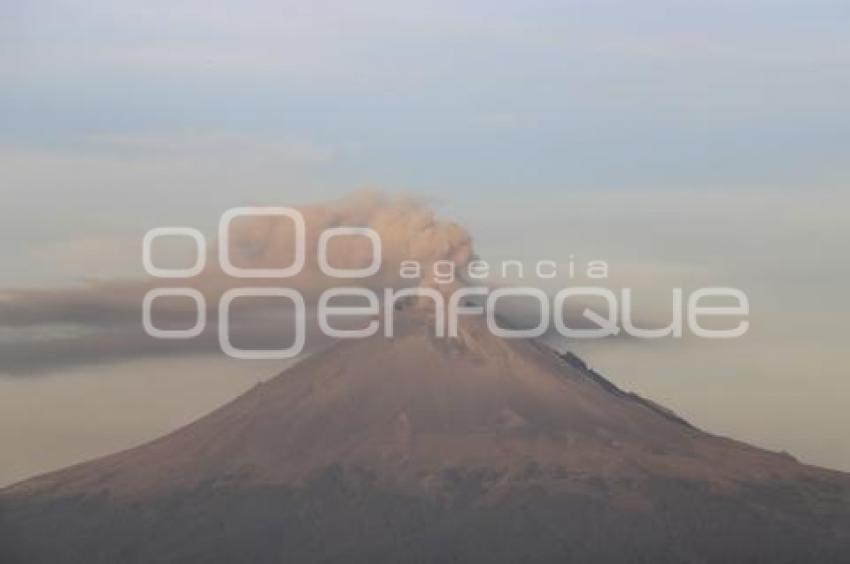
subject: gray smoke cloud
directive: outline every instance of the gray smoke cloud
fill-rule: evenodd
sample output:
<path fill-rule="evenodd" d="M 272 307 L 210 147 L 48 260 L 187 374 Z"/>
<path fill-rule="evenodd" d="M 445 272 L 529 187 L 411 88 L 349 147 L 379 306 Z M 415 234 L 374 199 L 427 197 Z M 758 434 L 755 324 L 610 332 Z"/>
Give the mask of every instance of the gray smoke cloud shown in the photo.
<path fill-rule="evenodd" d="M 433 209 L 425 202 L 417 198 L 362 191 L 332 202 L 297 207 L 306 222 L 306 261 L 300 275 L 284 279 L 233 279 L 220 269 L 216 244 L 211 245 L 206 268 L 196 278 L 179 280 L 159 279 L 96 282 L 81 287 L 50 289 L 11 289 L 0 292 L 0 373 L 36 374 L 74 365 L 102 363 L 142 357 L 201 354 L 219 350 L 216 329 L 218 299 L 225 290 L 241 286 L 285 286 L 300 290 L 309 304 L 324 290 L 346 282 L 321 273 L 316 252 L 320 233 L 329 227 L 369 227 L 377 232 L 382 242 L 382 268 L 372 277 L 356 280 L 356 285 L 377 290 L 418 284 L 433 285 L 431 265 L 438 261 L 451 261 L 459 270 L 474 256 L 471 236 L 458 224 L 437 218 Z M 206 297 L 208 326 L 197 338 L 182 340 L 155 339 L 145 334 L 141 322 L 141 305 L 145 293 L 154 287 L 187 286 L 198 290 Z M 292 263 L 294 233 L 290 219 L 272 216 L 254 216 L 233 221 L 230 233 L 230 253 L 233 263 L 244 268 L 270 268 Z M 244 348 L 277 348 L 293 340 L 291 312 L 267 300 L 247 300 L 238 306 L 239 318 L 231 327 L 232 341 Z M 328 247 L 328 262 L 338 268 L 363 268 L 372 261 L 371 244 L 364 237 L 337 237 Z M 192 327 L 196 314 L 194 303 L 186 298 L 158 299 L 154 308 L 155 326 L 162 328 Z M 423 280 L 407 280 L 399 276 L 401 261 L 414 260 L 422 265 Z M 319 347 L 324 341 L 316 330 L 315 319 L 308 319 L 308 344 Z M 268 315 L 276 307 L 276 316 Z"/>
<path fill-rule="evenodd" d="M 151 279 L 96 282 L 73 288 L 43 289 L 12 289 L 0 292 L 0 374 L 34 374 L 54 371 L 76 365 L 96 364 L 149 357 L 207 354 L 219 351 L 217 328 L 219 299 L 224 292 L 235 287 L 283 286 L 299 290 L 307 304 L 307 351 L 329 341 L 318 330 L 314 307 L 319 294 L 328 288 L 353 285 L 377 291 L 420 285 L 448 293 L 463 283 L 463 270 L 476 257 L 471 236 L 461 225 L 438 218 L 432 208 L 419 198 L 362 191 L 334 201 L 298 207 L 306 225 L 304 267 L 298 275 L 287 278 L 234 278 L 225 273 L 219 264 L 217 242 L 213 237 L 204 270 L 192 279 Z M 244 216 L 233 221 L 229 230 L 229 254 L 234 265 L 244 268 L 281 268 L 294 262 L 295 236 L 292 220 L 284 216 Z M 142 325 L 142 301 L 147 291 L 159 287 L 188 287 L 198 290 L 205 297 L 207 326 L 199 336 L 183 340 L 156 339 L 146 334 Z M 334 227 L 369 227 L 381 237 L 381 269 L 371 277 L 349 280 L 327 276 L 320 270 L 317 251 L 321 232 Z M 295 323 L 292 309 L 273 298 L 244 298 L 233 303 L 230 337 L 235 346 L 246 349 L 273 349 L 287 346 L 294 338 Z M 372 263 L 373 246 L 364 236 L 335 237 L 327 248 L 328 262 L 336 268 L 357 269 Z M 197 317 L 196 304 L 187 298 L 158 298 L 153 309 L 154 326 L 163 329 L 192 328 Z M 534 327 L 540 315 L 535 305 L 502 302 L 498 312 L 501 320 L 516 328 Z M 581 304 L 575 304 L 563 313 L 572 328 L 594 328 L 583 316 Z M 421 265 L 421 278 L 415 279 L 400 276 L 405 260 Z M 452 283 L 434 273 L 438 262 L 457 273 Z M 415 303 L 430 307 L 430 299 L 424 298 Z"/>

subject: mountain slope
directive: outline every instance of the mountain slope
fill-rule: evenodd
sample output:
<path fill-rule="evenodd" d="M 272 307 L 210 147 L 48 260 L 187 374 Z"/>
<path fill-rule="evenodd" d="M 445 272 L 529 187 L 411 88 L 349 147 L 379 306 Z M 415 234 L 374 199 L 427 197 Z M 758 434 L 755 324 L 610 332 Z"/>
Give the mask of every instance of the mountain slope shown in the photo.
<path fill-rule="evenodd" d="M 342 342 L 265 383 L 204 418 L 153 443 L 17 484 L 0 495 L 0 559 L 4 562 L 267 562 L 362 562 L 659 561 L 842 561 L 850 546 L 850 480 L 847 475 L 801 465 L 789 457 L 706 434 L 649 401 L 620 391 L 572 357 L 560 357 L 532 342 L 494 338 L 479 319 L 466 320 L 459 339 L 436 339 L 428 320 L 418 313 L 401 317 L 395 338 Z"/>

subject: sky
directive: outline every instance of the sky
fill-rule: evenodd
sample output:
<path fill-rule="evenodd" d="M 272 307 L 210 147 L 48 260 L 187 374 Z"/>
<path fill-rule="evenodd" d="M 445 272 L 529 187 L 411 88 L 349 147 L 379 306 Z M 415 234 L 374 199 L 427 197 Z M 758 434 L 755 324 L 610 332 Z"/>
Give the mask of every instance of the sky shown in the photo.
<path fill-rule="evenodd" d="M 441 217 L 460 222 L 474 238 L 476 251 L 487 259 L 606 259 L 614 281 L 645 291 L 648 312 L 663 311 L 666 287 L 709 285 L 739 286 L 751 296 L 752 328 L 745 338 L 724 344 L 613 342 L 581 344 L 580 351 L 621 386 L 647 394 L 707 429 L 796 455 L 805 461 L 850 470 L 848 353 L 844 344 L 850 301 L 844 296 L 850 172 L 850 5 L 842 1 L 592 2 L 292 2 L 152 1 L 27 2 L 0 1 L 0 289 L 63 288 L 93 279 L 141 277 L 140 240 L 150 227 L 187 224 L 212 234 L 221 211 L 237 204 L 302 204 L 338 198 L 364 187 L 425 198 Z M 0 465 L 0 484 L 157 436 L 165 429 L 144 416 L 154 403 L 162 406 L 160 421 L 185 422 L 276 371 L 265 365 L 254 372 L 222 360 L 208 383 L 187 374 L 185 359 L 150 358 L 29 375 L 0 373 L 0 448 L 13 463 Z M 166 405 L 160 387 L 138 388 L 149 363 L 174 378 Z M 35 338 L 0 321 L 0 343 Z M 87 402 L 66 394 L 70 381 L 83 390 L 108 389 Z M 85 417 L 98 412 L 115 432 L 94 432 Z M 41 397 L 50 416 L 8 406 L 38 404 Z"/>

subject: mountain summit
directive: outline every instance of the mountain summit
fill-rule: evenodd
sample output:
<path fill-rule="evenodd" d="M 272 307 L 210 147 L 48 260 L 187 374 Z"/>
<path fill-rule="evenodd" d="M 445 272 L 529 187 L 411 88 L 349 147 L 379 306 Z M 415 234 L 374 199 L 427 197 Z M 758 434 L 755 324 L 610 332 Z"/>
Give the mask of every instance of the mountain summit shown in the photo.
<path fill-rule="evenodd" d="M 416 312 L 399 315 L 395 337 L 339 342 L 190 425 L 151 443 L 11 486 L 0 493 L 0 562 L 21 562 L 287 562 L 841 562 L 850 554 L 850 475 L 804 466 L 791 458 L 702 432 L 658 405 L 617 388 L 571 355 L 560 356 L 535 342 L 494 338 L 479 318 L 465 318 L 457 339 L 435 338 L 427 316 Z"/>

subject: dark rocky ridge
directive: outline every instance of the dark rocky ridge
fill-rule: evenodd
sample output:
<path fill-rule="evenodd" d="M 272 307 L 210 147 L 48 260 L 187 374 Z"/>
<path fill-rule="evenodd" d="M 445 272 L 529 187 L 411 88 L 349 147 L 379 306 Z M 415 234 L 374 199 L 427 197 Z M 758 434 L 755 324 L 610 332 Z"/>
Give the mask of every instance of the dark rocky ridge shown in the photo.
<path fill-rule="evenodd" d="M 344 342 L 300 364 L 187 427 L 143 446 L 17 484 L 0 493 L 0 562 L 373 562 L 846 562 L 850 553 L 850 476 L 803 465 L 790 458 L 702 432 L 659 405 L 617 388 L 574 356 L 560 357 L 532 342 L 495 339 L 476 319 L 466 321 L 457 340 L 435 339 L 426 318 L 403 315 L 396 338 Z"/>

